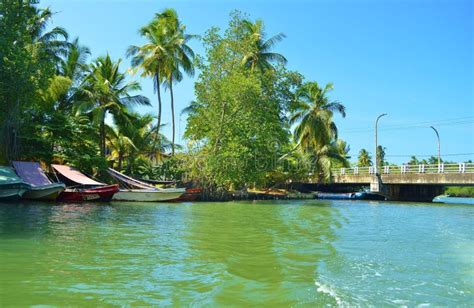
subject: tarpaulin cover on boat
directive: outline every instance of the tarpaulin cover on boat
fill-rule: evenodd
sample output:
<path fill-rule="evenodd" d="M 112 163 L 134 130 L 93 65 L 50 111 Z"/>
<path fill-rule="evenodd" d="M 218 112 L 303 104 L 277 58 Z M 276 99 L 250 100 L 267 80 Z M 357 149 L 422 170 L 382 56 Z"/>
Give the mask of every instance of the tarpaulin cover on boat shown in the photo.
<path fill-rule="evenodd" d="M 43 186 L 53 184 L 46 175 L 38 162 L 29 162 L 13 161 L 12 163 L 15 169 L 17 174 L 27 183 L 33 186 Z"/>
<path fill-rule="evenodd" d="M 17 175 L 13 169 L 14 168 L 4 166 L 0 166 L 0 185 L 14 184 L 23 183 L 22 179 Z"/>
<path fill-rule="evenodd" d="M 101 186 L 106 184 L 99 182 L 98 182 L 88 177 L 76 169 L 72 167 L 64 165 L 62 165 L 52 164 L 51 166 L 59 173 L 63 176 L 69 180 L 78 184 L 87 185 L 92 185 L 96 186 L 101 185 Z"/>
<path fill-rule="evenodd" d="M 125 175 L 113 169 L 109 168 L 108 169 L 108 173 L 113 177 L 119 181 L 121 183 L 128 188 L 149 189 L 157 190 L 157 188 L 151 185 L 135 179 Z"/>

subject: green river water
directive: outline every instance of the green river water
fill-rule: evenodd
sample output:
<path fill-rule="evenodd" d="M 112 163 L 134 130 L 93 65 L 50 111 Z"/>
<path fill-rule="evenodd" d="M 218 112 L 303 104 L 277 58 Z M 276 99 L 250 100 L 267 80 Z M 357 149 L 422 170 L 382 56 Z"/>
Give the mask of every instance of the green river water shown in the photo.
<path fill-rule="evenodd" d="M 214 203 L 153 204 L 131 203 L 53 205 L 45 203 L 0 204 L 0 306 L 58 305 L 89 306 L 168 306 L 247 306 L 264 305 L 269 306 L 376 305 L 411 306 L 429 304 L 437 306 L 474 306 L 474 205 L 453 205 L 351 201 L 327 201 L 305 200 Z"/>

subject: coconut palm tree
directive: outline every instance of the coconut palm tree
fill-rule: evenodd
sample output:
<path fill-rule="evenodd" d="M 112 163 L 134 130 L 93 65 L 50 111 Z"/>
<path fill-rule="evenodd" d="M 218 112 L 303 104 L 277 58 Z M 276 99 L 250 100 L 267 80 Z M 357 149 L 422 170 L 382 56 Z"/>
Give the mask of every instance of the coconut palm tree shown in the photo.
<path fill-rule="evenodd" d="M 162 109 L 161 90 L 161 86 L 163 79 L 163 64 L 168 52 L 165 39 L 167 31 L 164 27 L 162 20 L 161 15 L 157 14 L 153 20 L 147 25 L 143 27 L 139 30 L 140 34 L 149 41 L 142 46 L 130 46 L 127 51 L 127 56 L 132 58 L 131 63 L 134 68 L 141 71 L 141 77 L 152 77 L 154 82 L 154 89 L 157 94 L 158 104 L 157 124 L 156 128 L 160 130 L 161 124 Z"/>
<path fill-rule="evenodd" d="M 339 101 L 331 101 L 327 95 L 329 91 L 333 89 L 333 85 L 329 83 L 324 88 L 320 88 L 317 82 L 307 82 L 297 91 L 294 111 L 290 119 L 290 124 L 297 124 L 294 131 L 294 137 L 298 146 L 305 150 L 316 150 L 330 144 L 332 141 L 337 139 L 337 128 L 333 120 L 334 113 L 338 113 L 345 117 L 345 107 Z"/>
<path fill-rule="evenodd" d="M 121 171 L 123 162 L 126 157 L 133 149 L 137 149 L 130 138 L 124 135 L 116 128 L 111 127 L 106 124 L 106 140 L 107 138 L 106 145 L 110 151 L 109 158 L 111 160 L 117 160 L 117 169 Z"/>
<path fill-rule="evenodd" d="M 372 158 L 369 152 L 365 149 L 361 149 L 359 153 L 358 159 L 357 166 L 362 167 L 367 167 L 372 166 Z"/>
<path fill-rule="evenodd" d="M 183 78 L 183 72 L 190 76 L 194 75 L 194 65 L 193 61 L 194 57 L 194 52 L 188 44 L 190 40 L 198 37 L 198 36 L 185 33 L 185 26 L 180 22 L 176 12 L 171 9 L 167 9 L 161 14 L 162 22 L 166 30 L 167 52 L 167 56 L 164 61 L 163 71 L 165 87 L 170 90 L 170 96 L 172 119 L 172 156 L 175 152 L 175 136 L 176 126 L 175 121 L 174 100 L 173 83 L 180 82 Z"/>
<path fill-rule="evenodd" d="M 67 31 L 61 27 L 54 27 L 48 31 L 46 30 L 51 19 L 54 14 L 49 8 L 41 9 L 34 7 L 33 8 L 36 12 L 33 19 L 31 21 L 28 30 L 33 39 L 33 45 L 41 51 L 43 55 L 56 64 L 60 64 L 61 57 L 66 55 L 68 50 L 69 44 L 67 41 L 68 37 Z"/>
<path fill-rule="evenodd" d="M 105 140 L 106 142 L 105 120 L 106 114 L 110 114 L 114 119 L 128 117 L 127 108 L 134 105 L 150 105 L 149 101 L 146 97 L 139 95 L 130 95 L 132 91 L 142 90 L 138 82 L 127 82 L 125 74 L 120 72 L 119 68 L 121 60 L 113 62 L 107 53 L 107 56 L 98 58 L 90 65 L 90 72 L 86 77 L 81 90 L 86 99 L 78 105 L 77 112 L 91 115 L 94 123 L 99 124 L 99 146 L 101 156 L 105 156 L 106 147 Z"/>
<path fill-rule="evenodd" d="M 170 93 L 172 116 L 172 152 L 174 155 L 175 147 L 175 123 L 174 100 L 173 84 L 182 80 L 184 72 L 190 75 L 194 75 L 194 67 L 193 63 L 194 53 L 192 49 L 188 46 L 189 41 L 198 36 L 185 34 L 185 27 L 179 20 L 176 11 L 172 9 L 165 9 L 164 11 L 156 15 L 154 19 L 147 25 L 140 30 L 141 35 L 145 37 L 149 41 L 141 47 L 134 46 L 130 46 L 127 52 L 128 56 L 132 56 L 132 66 L 142 71 L 142 76 L 152 76 L 154 79 L 154 86 L 158 96 L 158 122 L 156 127 L 158 131 L 161 127 L 161 120 L 162 108 L 160 87 L 163 82 Z M 159 131 L 155 134 L 159 137 Z"/>
<path fill-rule="evenodd" d="M 258 20 L 254 23 L 248 20 L 244 20 L 243 23 L 244 28 L 250 40 L 250 49 L 244 56 L 241 63 L 252 70 L 258 68 L 263 71 L 274 69 L 272 63 L 276 62 L 279 63 L 286 64 L 287 60 L 283 55 L 271 51 L 273 47 L 285 37 L 284 33 L 279 33 L 266 40 L 266 35 L 264 31 L 264 25 L 262 20 Z"/>

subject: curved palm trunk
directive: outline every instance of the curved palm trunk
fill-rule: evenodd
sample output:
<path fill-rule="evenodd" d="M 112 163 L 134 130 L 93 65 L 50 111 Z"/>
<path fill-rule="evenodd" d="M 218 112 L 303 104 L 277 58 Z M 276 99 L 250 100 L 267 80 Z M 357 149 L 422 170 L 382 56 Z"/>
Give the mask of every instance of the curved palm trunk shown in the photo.
<path fill-rule="evenodd" d="M 172 156 L 174 156 L 175 150 L 175 122 L 174 103 L 174 98 L 172 85 L 173 81 L 171 76 L 170 79 L 170 93 L 171 103 L 172 121 Z"/>

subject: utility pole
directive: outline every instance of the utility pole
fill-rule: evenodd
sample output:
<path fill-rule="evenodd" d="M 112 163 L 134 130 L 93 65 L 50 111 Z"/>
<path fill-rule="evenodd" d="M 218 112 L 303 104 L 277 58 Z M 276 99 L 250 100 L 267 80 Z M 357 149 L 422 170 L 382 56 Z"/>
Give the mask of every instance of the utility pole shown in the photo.
<path fill-rule="evenodd" d="M 379 115 L 376 120 L 375 125 L 375 155 L 374 160 L 375 158 L 375 163 L 374 165 L 375 167 L 374 172 L 376 176 L 378 173 L 377 159 L 378 145 L 378 123 L 381 117 L 388 115 L 385 113 L 380 115 Z"/>
<path fill-rule="evenodd" d="M 429 127 L 432 128 L 436 134 L 438 143 L 438 169 L 441 164 L 440 149 L 440 137 L 438 132 L 436 128 L 432 126 Z"/>

